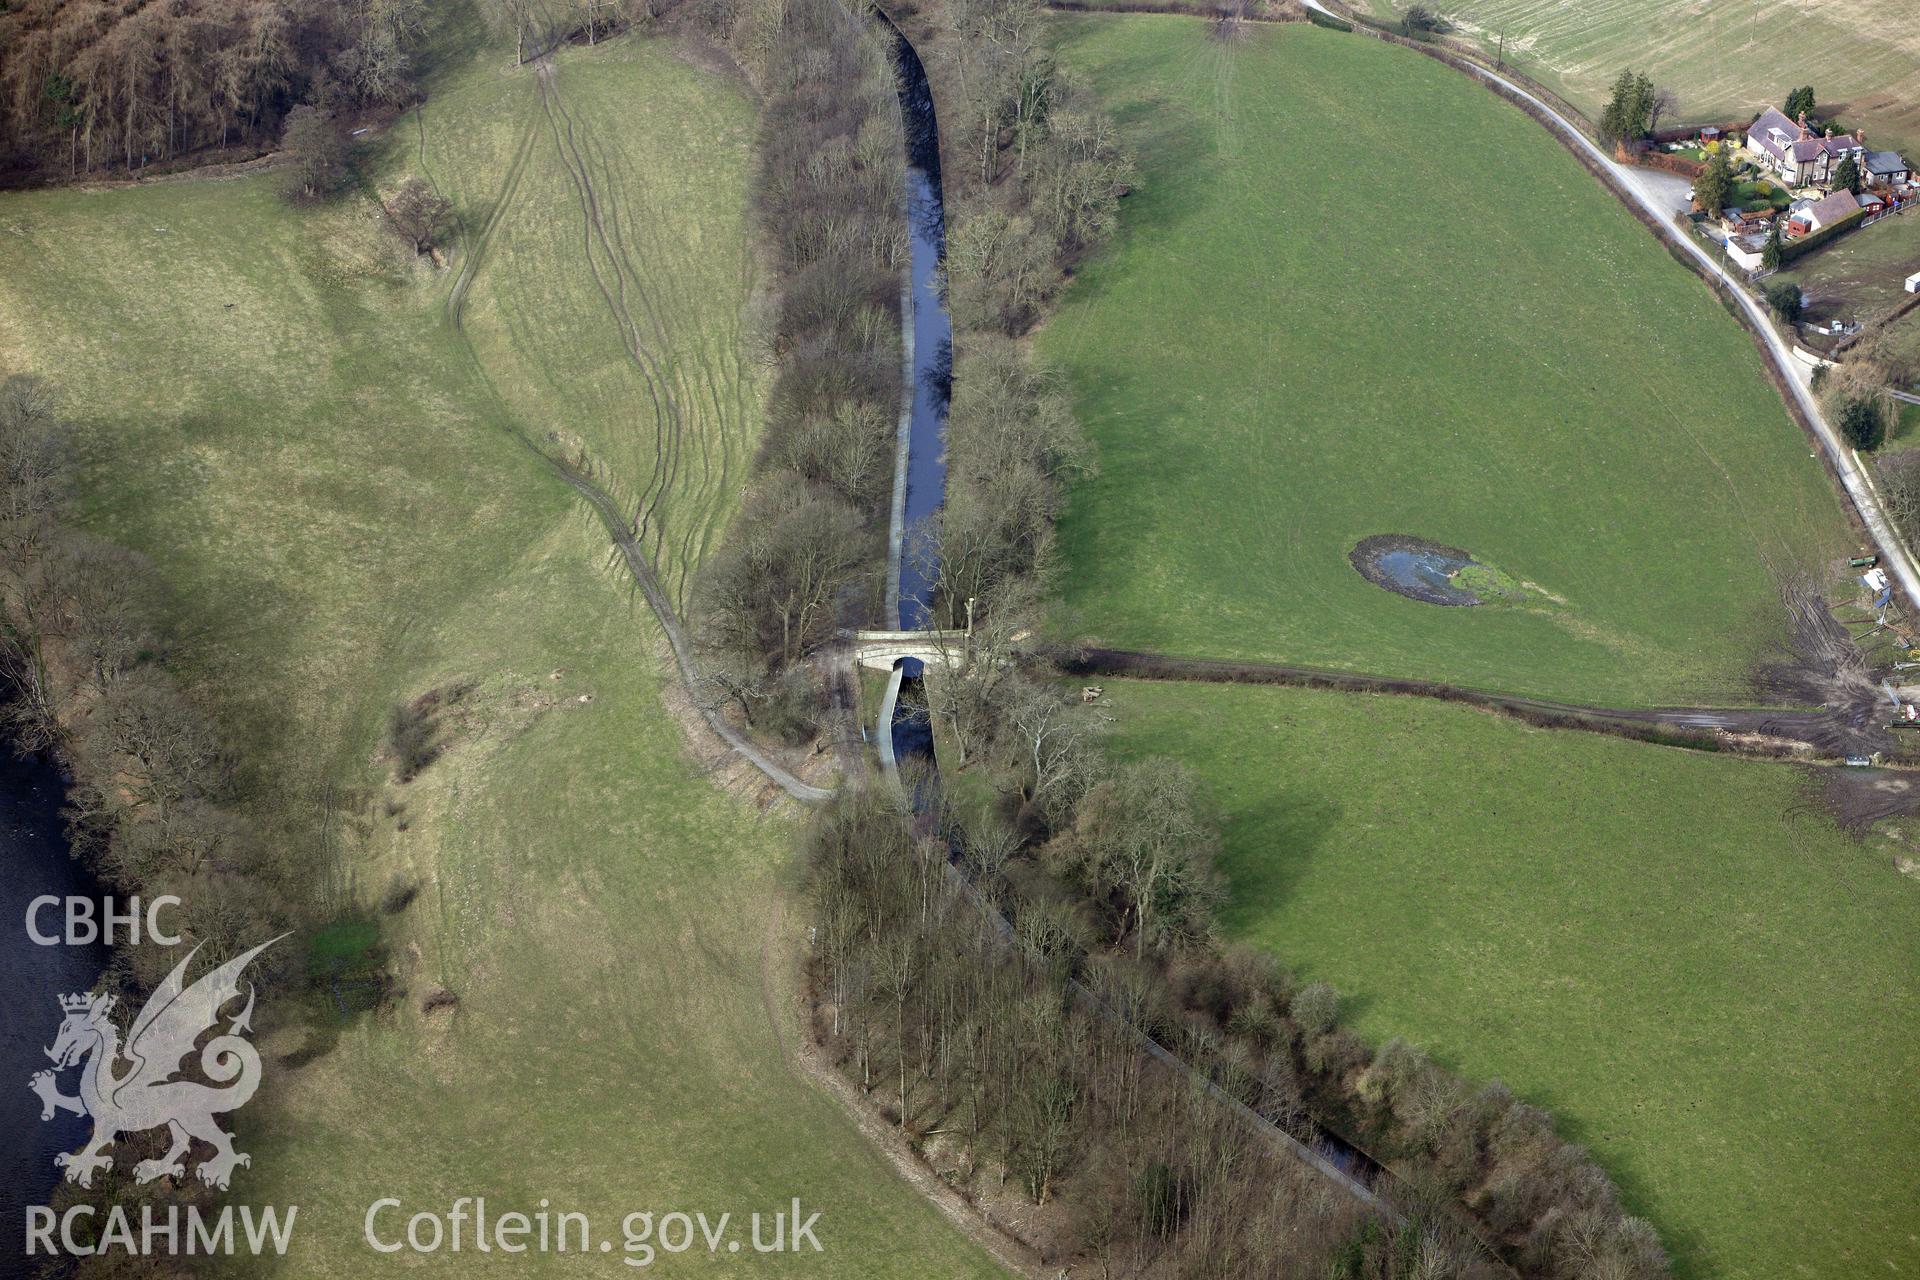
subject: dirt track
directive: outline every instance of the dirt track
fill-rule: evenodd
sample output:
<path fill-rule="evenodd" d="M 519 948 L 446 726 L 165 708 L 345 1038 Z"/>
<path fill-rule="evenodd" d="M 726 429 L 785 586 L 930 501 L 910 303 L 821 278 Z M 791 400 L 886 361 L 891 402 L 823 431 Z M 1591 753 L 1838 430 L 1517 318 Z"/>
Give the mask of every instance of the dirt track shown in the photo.
<path fill-rule="evenodd" d="M 607 491 L 565 461 L 554 456 L 517 424 L 512 430 L 521 443 L 555 469 L 593 507 L 668 640 L 683 687 L 711 731 L 732 751 L 795 799 L 815 803 L 829 798 L 832 792 L 805 782 L 775 761 L 700 700 L 699 670 L 675 605 L 643 541 L 644 516 L 630 519 Z M 586 225 L 586 253 L 602 295 L 618 323 L 631 357 L 640 365 L 657 408 L 673 410 L 658 417 L 662 425 L 661 458 L 680 453 L 680 419 L 669 392 L 663 407 L 655 388 L 654 370 L 626 304 L 624 254 L 602 220 L 584 160 L 576 149 L 573 128 L 555 89 L 551 66 L 543 62 L 535 68 L 545 119 L 576 187 Z M 485 259 L 491 236 L 507 213 L 539 134 L 537 118 L 521 137 L 499 195 L 482 226 L 460 228 L 465 255 L 445 304 L 445 318 L 457 332 L 462 329 L 466 296 Z M 611 288 L 593 260 L 596 242 L 614 264 L 620 286 Z M 491 374 L 470 342 L 466 350 L 485 385 L 493 387 Z M 424 123 L 420 124 L 422 169 L 432 178 L 425 164 Z M 643 508 L 659 500 L 656 492 L 642 502 Z"/>
<path fill-rule="evenodd" d="M 1573 729 L 1700 749 L 1773 758 L 1813 755 L 1833 756 L 1886 750 L 1894 744 L 1872 703 L 1796 709 L 1675 707 L 1667 708 L 1616 708 L 1587 706 L 1466 688 L 1437 681 L 1339 672 L 1282 664 L 1179 657 L 1120 649 L 1091 647 L 1053 657 L 1062 670 L 1073 675 L 1272 685 L 1434 698 L 1500 712 L 1542 727 Z"/>

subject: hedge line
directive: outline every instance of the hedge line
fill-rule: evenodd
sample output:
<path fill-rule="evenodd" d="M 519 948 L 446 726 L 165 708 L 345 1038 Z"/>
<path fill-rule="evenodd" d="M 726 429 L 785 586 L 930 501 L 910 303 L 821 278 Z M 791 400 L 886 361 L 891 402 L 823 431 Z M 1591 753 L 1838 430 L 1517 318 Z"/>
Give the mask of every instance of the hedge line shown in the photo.
<path fill-rule="evenodd" d="M 1847 217 L 1797 240 L 1783 242 L 1781 246 L 1781 260 L 1783 265 L 1796 259 L 1826 243 L 1843 232 L 1852 228 L 1867 216 L 1867 211 L 1863 209 Z"/>

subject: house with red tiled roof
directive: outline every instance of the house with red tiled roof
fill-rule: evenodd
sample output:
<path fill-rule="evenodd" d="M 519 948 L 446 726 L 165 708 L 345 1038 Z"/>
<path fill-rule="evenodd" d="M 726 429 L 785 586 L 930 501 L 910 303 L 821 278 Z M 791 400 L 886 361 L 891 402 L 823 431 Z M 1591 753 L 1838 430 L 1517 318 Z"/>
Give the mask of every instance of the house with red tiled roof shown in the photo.
<path fill-rule="evenodd" d="M 1864 173 L 1866 151 L 1861 141 L 1852 135 L 1816 134 L 1806 126 L 1804 114 L 1797 123 L 1775 109 L 1768 109 L 1750 126 L 1747 136 L 1747 149 L 1759 163 L 1791 186 L 1824 185 L 1831 181 L 1833 173 L 1843 159 L 1851 157 Z"/>

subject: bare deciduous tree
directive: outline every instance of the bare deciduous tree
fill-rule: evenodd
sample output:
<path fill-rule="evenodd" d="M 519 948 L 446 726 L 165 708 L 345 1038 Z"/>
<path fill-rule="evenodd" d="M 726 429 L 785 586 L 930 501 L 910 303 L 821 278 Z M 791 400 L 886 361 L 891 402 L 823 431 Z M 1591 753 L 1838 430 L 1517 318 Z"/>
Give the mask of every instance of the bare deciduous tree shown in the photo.
<path fill-rule="evenodd" d="M 395 193 L 386 206 L 388 218 L 398 233 L 410 243 L 416 253 L 425 253 L 439 246 L 454 224 L 453 207 L 450 201 L 438 193 L 426 179 L 417 176 L 408 178 Z"/>

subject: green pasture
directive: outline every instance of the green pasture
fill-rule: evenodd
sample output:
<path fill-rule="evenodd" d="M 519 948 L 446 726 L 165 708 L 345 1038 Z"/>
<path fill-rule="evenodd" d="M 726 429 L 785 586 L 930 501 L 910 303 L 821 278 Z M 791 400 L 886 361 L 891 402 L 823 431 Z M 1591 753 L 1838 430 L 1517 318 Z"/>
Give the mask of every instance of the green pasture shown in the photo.
<path fill-rule="evenodd" d="M 1617 703 L 1741 700 L 1753 658 L 1778 636 L 1777 582 L 1853 549 L 1829 483 L 1764 375 L 1751 339 L 1708 292 L 1538 124 L 1446 66 L 1379 42 L 1304 25 L 1260 26 L 1222 42 L 1201 22 L 1176 16 L 1061 16 L 1052 30 L 1063 63 L 1101 94 L 1140 161 L 1140 185 L 1123 201 L 1117 241 L 1084 265 L 1038 348 L 1065 376 L 1099 452 L 1100 476 L 1076 488 L 1063 527 L 1065 628 L 1111 645 L 1224 658 L 1273 659 Z M 1369 534 L 1406 534 L 1461 548 L 1528 587 L 1506 605 L 1461 609 L 1421 604 L 1370 585 L 1348 563 L 1348 550 Z"/>
<path fill-rule="evenodd" d="M 0 372 L 37 371 L 61 387 L 89 460 L 79 501 L 85 524 L 150 556 L 171 590 L 175 669 L 238 747 L 265 828 L 314 889 L 301 915 L 340 922 L 319 950 L 356 950 L 371 918 L 400 985 L 388 1008 L 333 1018 L 324 988 L 264 1018 L 270 1093 L 240 1118 L 239 1201 L 301 1206 L 286 1276 L 567 1274 L 621 1263 L 554 1255 L 377 1255 L 361 1241 L 363 1214 L 381 1196 L 444 1214 L 456 1196 L 487 1196 L 491 1212 L 577 1209 L 618 1246 L 620 1217 L 634 1211 L 771 1212 L 800 1197 L 827 1252 L 765 1262 L 782 1274 L 862 1277 L 993 1274 L 993 1267 L 898 1176 L 786 1056 L 798 1038 L 788 981 L 801 925 L 778 912 L 794 826 L 786 810 L 716 787 L 690 750 L 661 636 L 584 507 L 512 429 L 548 446 L 583 448 L 612 485 L 637 499 L 653 477 L 655 421 L 586 261 L 584 214 L 569 198 L 535 73 L 475 38 L 428 84 L 427 105 L 363 153 L 363 188 L 317 210 L 289 210 L 271 176 L 0 196 Z M 592 154 L 602 207 L 618 211 L 631 312 L 687 412 L 663 512 L 671 564 L 693 563 L 730 510 L 762 380 L 741 352 L 754 284 L 742 239 L 751 109 L 737 88 L 660 44 L 627 39 L 561 57 L 553 78 Z M 371 194 L 424 171 L 454 197 L 466 232 L 444 270 L 417 259 L 385 228 Z M 442 758 L 404 787 L 381 757 L 383 722 L 395 701 L 470 682 L 474 688 L 441 717 Z M 739 1268 L 723 1247 L 670 1260 L 675 1273 Z M 411 904 L 383 913 L 391 889 L 412 885 Z"/>
<path fill-rule="evenodd" d="M 1350 1023 L 1375 1042 L 1400 1035 L 1473 1079 L 1497 1078 L 1556 1115 L 1563 1132 L 1592 1149 L 1691 1278 L 1912 1276 L 1920 1271 L 1920 1198 L 1909 1170 L 1920 1132 L 1910 1084 L 1920 1070 L 1920 884 L 1895 870 L 1888 832 L 1857 843 L 1829 821 L 1805 769 L 1526 726 L 1479 711 L 1433 701 L 1270 688 L 1108 681 L 1106 697 L 1122 756 L 1167 756 L 1193 767 L 1224 814 L 1229 934 L 1269 949 L 1303 978 L 1337 985 Z"/>

